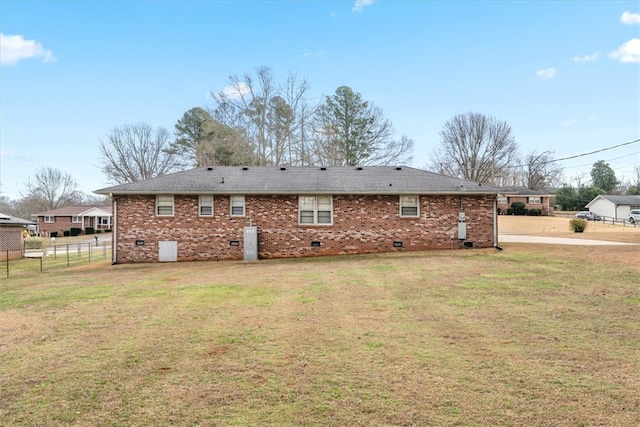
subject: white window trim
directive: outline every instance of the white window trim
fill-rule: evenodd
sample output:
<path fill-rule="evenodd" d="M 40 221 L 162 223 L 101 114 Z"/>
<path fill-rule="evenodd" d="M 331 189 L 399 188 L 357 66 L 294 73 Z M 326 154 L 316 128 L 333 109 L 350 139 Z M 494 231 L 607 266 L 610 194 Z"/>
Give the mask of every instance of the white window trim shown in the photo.
<path fill-rule="evenodd" d="M 508 204 L 508 198 L 506 197 L 498 197 L 497 199 L 497 203 L 500 204 Z"/>
<path fill-rule="evenodd" d="M 44 222 L 47 223 L 54 223 L 55 221 L 55 216 L 44 216 Z"/>
<path fill-rule="evenodd" d="M 82 223 L 82 216 L 79 216 L 76 215 L 72 216 L 72 223 Z"/>
<path fill-rule="evenodd" d="M 333 196 L 325 195 L 316 196 L 304 195 L 300 195 L 298 198 L 298 225 L 303 226 L 333 226 Z M 313 223 L 305 223 L 301 222 L 301 215 L 302 211 L 300 207 L 301 199 L 303 197 L 311 197 L 314 199 L 313 218 Z M 324 197 L 329 198 L 330 204 L 330 223 L 318 223 L 318 197 Z"/>
<path fill-rule="evenodd" d="M 235 217 L 244 217 L 246 214 L 246 200 L 244 195 L 231 195 L 229 199 L 230 203 L 230 216 Z M 233 212 L 233 208 L 236 207 L 241 207 L 242 209 L 242 214 L 234 214 Z M 238 200 L 235 201 L 239 202 L 241 199 L 241 205 L 238 203 L 234 204 L 234 198 Z"/>
<path fill-rule="evenodd" d="M 400 196 L 399 201 L 400 217 L 407 218 L 416 218 L 420 217 L 420 197 L 417 195 L 408 195 L 406 196 Z M 409 215 L 403 214 L 403 208 L 405 207 L 414 207 L 416 208 L 416 214 L 414 215 Z M 412 203 L 410 206 L 405 204 L 403 199 L 409 198 L 410 197 L 415 197 L 416 199 L 415 207 Z"/>
<path fill-rule="evenodd" d="M 541 197 L 537 196 L 532 196 L 534 197 L 528 197 L 527 201 L 529 205 L 530 204 L 542 204 Z"/>
<path fill-rule="evenodd" d="M 198 216 L 205 217 L 212 217 L 214 214 L 214 199 L 213 195 L 200 195 L 199 197 L 198 210 Z M 207 214 L 202 214 L 202 208 L 205 207 L 210 207 L 211 209 L 211 213 Z M 209 205 L 209 200 L 207 200 L 207 204 L 203 204 L 203 198 L 204 198 L 210 199 L 210 203 Z"/>
<path fill-rule="evenodd" d="M 174 216 L 175 212 L 175 201 L 173 195 L 156 195 L 155 214 L 157 216 Z M 159 207 L 166 207 L 171 206 L 171 214 L 159 214 Z M 165 200 L 161 202 L 161 198 L 164 198 Z M 169 202 L 169 197 L 170 199 L 170 205 Z"/>

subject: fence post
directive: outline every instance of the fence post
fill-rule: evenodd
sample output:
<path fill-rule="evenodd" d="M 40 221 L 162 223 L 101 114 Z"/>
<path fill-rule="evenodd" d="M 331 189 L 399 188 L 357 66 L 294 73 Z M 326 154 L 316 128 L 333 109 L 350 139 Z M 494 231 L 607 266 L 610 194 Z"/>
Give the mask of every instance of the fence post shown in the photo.
<path fill-rule="evenodd" d="M 66 247 L 66 252 L 67 266 L 69 266 L 69 244 L 67 244 Z"/>
<path fill-rule="evenodd" d="M 89 242 L 88 247 L 88 261 L 90 264 L 91 260 L 91 250 L 92 246 Z"/>
<path fill-rule="evenodd" d="M 9 250 L 7 250 L 6 253 L 6 264 L 7 273 L 6 271 L 7 279 L 9 276 Z"/>

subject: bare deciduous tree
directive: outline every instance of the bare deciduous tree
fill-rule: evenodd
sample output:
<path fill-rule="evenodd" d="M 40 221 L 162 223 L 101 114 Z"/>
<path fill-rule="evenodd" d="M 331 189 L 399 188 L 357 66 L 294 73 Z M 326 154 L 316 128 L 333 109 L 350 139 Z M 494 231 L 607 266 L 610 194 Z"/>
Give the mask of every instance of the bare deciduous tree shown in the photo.
<path fill-rule="evenodd" d="M 290 73 L 284 85 L 277 85 L 269 67 L 261 67 L 256 70 L 256 75 L 230 76 L 230 86 L 225 90 L 211 95 L 216 104 L 213 114 L 215 119 L 227 126 L 251 145 L 256 165 L 290 165 L 303 164 L 305 156 L 305 139 L 308 132 L 305 127 L 309 121 L 310 111 L 306 101 L 306 94 L 310 86 L 306 80 L 299 81 L 295 74 Z"/>
<path fill-rule="evenodd" d="M 77 182 L 68 174 L 51 167 L 42 167 L 27 182 L 25 192 L 21 192 L 22 199 L 20 203 L 30 208 L 23 210 L 33 212 L 50 210 L 82 203 L 84 197 L 83 193 L 79 190 Z"/>
<path fill-rule="evenodd" d="M 505 174 L 517 159 L 518 149 L 510 124 L 490 116 L 469 112 L 470 113 L 457 115 L 445 123 L 444 128 L 440 133 L 441 141 L 439 147 L 435 150 L 433 158 L 429 161 L 428 168 L 450 176 L 458 176 L 468 180 L 486 183 L 494 182 L 496 176 Z"/>
<path fill-rule="evenodd" d="M 563 168 L 558 164 L 553 162 L 553 151 L 546 151 L 539 153 L 535 150 L 526 155 L 522 161 L 521 170 L 521 185 L 528 189 L 537 190 L 553 187 L 557 187 L 563 180 Z"/>
<path fill-rule="evenodd" d="M 151 178 L 171 173 L 179 168 L 176 156 L 170 149 L 171 141 L 171 135 L 166 129 L 159 127 L 154 130 L 151 126 L 145 123 L 135 123 L 113 128 L 105 141 L 100 141 L 99 147 L 103 157 L 103 164 L 102 169 L 110 181 L 120 184 L 128 183 Z"/>

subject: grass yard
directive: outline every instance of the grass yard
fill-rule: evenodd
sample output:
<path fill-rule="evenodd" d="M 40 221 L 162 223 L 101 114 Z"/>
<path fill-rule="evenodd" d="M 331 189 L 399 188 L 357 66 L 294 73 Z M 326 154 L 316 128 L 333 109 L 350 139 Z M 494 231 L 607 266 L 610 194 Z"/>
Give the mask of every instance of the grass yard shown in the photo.
<path fill-rule="evenodd" d="M 449 251 L 254 262 L 214 262 L 111 266 L 106 262 L 1 280 L 0 285 L 0 382 L 0 426 L 116 426 L 313 425 L 608 426 L 640 426 L 640 266 L 637 246 L 598 247 L 504 244 L 504 251 L 485 250 Z"/>

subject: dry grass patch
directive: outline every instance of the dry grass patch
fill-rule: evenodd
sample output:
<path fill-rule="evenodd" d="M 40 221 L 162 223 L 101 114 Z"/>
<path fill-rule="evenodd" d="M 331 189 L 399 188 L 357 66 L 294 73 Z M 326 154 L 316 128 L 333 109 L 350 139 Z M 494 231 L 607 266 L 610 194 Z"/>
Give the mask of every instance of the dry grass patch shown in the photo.
<path fill-rule="evenodd" d="M 1 425 L 409 425 L 606 425 L 637 426 L 640 422 L 640 379 L 637 374 L 640 339 L 640 273 L 636 247 L 617 247 L 586 251 L 580 247 L 505 245 L 505 251 L 477 250 L 254 262 L 216 262 L 85 267 L 1 281 L 2 403 Z"/>
<path fill-rule="evenodd" d="M 605 240 L 640 244 L 640 226 L 625 225 L 588 221 L 586 229 L 584 233 L 575 233 L 569 229 L 569 221 L 574 217 L 540 217 L 518 216 L 503 216 L 498 216 L 499 233 L 571 238 L 584 239 Z"/>

